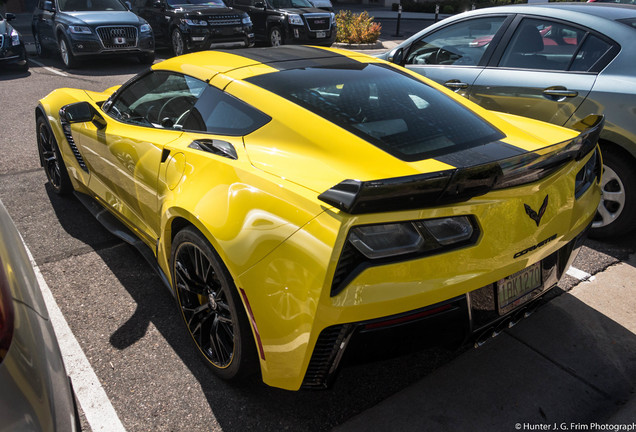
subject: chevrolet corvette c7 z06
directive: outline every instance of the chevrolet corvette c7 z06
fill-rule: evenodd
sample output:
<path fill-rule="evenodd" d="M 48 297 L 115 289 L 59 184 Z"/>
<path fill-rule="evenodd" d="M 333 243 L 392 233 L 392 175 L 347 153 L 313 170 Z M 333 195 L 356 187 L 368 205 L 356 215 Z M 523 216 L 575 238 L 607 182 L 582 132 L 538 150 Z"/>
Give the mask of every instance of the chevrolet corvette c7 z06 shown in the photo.
<path fill-rule="evenodd" d="M 360 341 L 433 328 L 433 334 L 454 326 L 461 335 L 478 336 L 514 319 L 532 302 L 556 284 L 575 256 L 600 200 L 600 155 L 596 144 L 604 118 L 589 116 L 574 130 L 508 114 L 487 111 L 418 74 L 366 55 L 326 48 L 291 46 L 275 48 L 199 52 L 165 60 L 121 86 L 98 92 L 59 88 L 40 101 L 35 113 L 40 158 L 52 188 L 61 194 L 73 191 L 114 232 L 140 248 L 171 289 L 190 335 L 205 362 L 223 379 L 236 379 L 260 373 L 265 384 L 292 390 L 329 386 L 346 351 Z"/>

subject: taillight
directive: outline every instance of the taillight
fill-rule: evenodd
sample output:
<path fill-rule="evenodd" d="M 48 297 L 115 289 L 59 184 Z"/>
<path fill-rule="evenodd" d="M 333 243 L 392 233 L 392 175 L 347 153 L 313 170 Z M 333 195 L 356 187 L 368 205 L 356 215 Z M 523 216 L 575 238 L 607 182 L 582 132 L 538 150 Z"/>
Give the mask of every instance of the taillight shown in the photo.
<path fill-rule="evenodd" d="M 14 315 L 13 302 L 10 289 L 9 288 L 9 282 L 5 271 L 0 262 L 0 362 L 2 362 L 8 351 L 11 344 L 14 328 Z"/>

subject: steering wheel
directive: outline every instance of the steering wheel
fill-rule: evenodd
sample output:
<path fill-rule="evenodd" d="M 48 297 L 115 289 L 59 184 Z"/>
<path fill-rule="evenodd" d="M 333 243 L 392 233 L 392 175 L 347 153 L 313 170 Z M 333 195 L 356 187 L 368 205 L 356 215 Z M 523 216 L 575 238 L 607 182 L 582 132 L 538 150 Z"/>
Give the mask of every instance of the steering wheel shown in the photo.
<path fill-rule="evenodd" d="M 158 122 L 163 124 L 164 116 L 172 119 L 177 116 L 177 120 L 172 125 L 176 124 L 183 119 L 185 114 L 190 111 L 196 102 L 196 97 L 189 95 L 179 95 L 170 98 L 160 107 L 158 114 Z"/>

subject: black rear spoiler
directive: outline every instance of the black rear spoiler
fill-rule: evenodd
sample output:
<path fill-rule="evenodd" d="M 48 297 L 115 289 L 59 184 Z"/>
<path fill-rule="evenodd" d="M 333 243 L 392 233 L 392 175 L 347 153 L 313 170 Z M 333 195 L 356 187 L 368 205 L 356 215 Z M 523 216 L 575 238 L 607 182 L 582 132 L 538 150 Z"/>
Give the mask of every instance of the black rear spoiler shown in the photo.
<path fill-rule="evenodd" d="M 520 185 L 536 181 L 551 174 L 572 160 L 580 160 L 596 147 L 605 119 L 602 115 L 590 115 L 574 125 L 573 129 L 582 131 L 577 137 L 539 150 L 484 164 L 424 174 L 369 181 L 345 180 L 319 195 L 320 200 L 350 214 L 358 214 L 404 210 L 430 207 L 464 201 L 487 193 L 492 190 Z"/>

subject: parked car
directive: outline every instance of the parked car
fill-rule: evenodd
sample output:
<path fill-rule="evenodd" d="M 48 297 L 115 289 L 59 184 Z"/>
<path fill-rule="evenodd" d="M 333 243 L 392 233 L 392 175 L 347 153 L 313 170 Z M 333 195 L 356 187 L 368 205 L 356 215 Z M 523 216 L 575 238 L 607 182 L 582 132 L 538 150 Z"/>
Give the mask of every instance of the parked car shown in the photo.
<path fill-rule="evenodd" d="M 53 51 L 58 52 L 66 68 L 76 67 L 81 59 L 91 56 L 110 55 L 114 56 L 131 55 L 138 57 L 141 63 L 152 64 L 155 58 L 154 47 L 154 39 L 150 25 L 132 12 L 120 0 L 39 0 L 33 15 L 32 30 L 38 55 Z"/>
<path fill-rule="evenodd" d="M 554 3 L 542 5 L 516 5 L 483 9 L 456 15 L 428 27 L 381 56 L 438 82 L 488 109 L 517 114 L 569 127 L 593 112 L 606 115 L 606 124 L 600 139 L 604 163 L 603 196 L 591 234 L 599 237 L 618 236 L 635 228 L 636 214 L 636 109 L 636 69 L 633 62 L 636 57 L 636 8 L 632 6 L 584 3 Z"/>
<path fill-rule="evenodd" d="M 73 391 L 65 369 L 59 347 L 39 285 L 19 234 L 2 202 L 0 202 L 0 419 L 0 432 L 21 431 L 80 431 L 80 425 Z"/>
<path fill-rule="evenodd" d="M 285 44 L 304 44 L 324 46 L 330 46 L 335 42 L 336 34 L 336 27 L 335 14 L 314 6 L 307 0 L 228 0 L 228 4 L 249 14 L 253 23 L 256 40 L 270 46 L 277 46 Z"/>
<path fill-rule="evenodd" d="M 4 67 L 6 65 L 14 65 L 24 71 L 27 71 L 29 67 L 27 59 L 27 53 L 22 35 L 14 28 L 8 22 L 15 19 L 15 15 L 11 13 L 7 13 L 4 17 L 0 13 L 0 66 Z"/>
<path fill-rule="evenodd" d="M 600 157 L 596 144 L 603 116 L 589 116 L 574 130 L 508 114 L 490 112 L 419 76 L 373 57 L 342 50 L 302 46 L 225 51 L 205 51 L 167 59 L 119 87 L 100 92 L 60 88 L 42 99 L 36 110 L 36 132 L 41 161 L 53 190 L 61 194 L 74 192 L 111 230 L 141 248 L 174 294 L 185 325 L 204 362 L 223 379 L 238 379 L 260 373 L 267 384 L 288 389 L 325 387 L 332 381 L 346 347 L 414 334 L 408 343 L 429 341 L 422 332 L 425 327 L 434 334 L 491 337 L 493 329 L 515 323 L 535 299 L 555 285 L 577 253 L 600 200 Z M 113 213 L 109 222 L 103 208 Z"/>
<path fill-rule="evenodd" d="M 236 45 L 248 47 L 254 45 L 254 35 L 250 18 L 245 12 L 227 7 L 223 0 L 134 0 L 133 10 L 148 21 L 153 29 L 157 43 L 170 47 L 176 56 L 192 51 L 213 48 L 219 46 Z"/>

